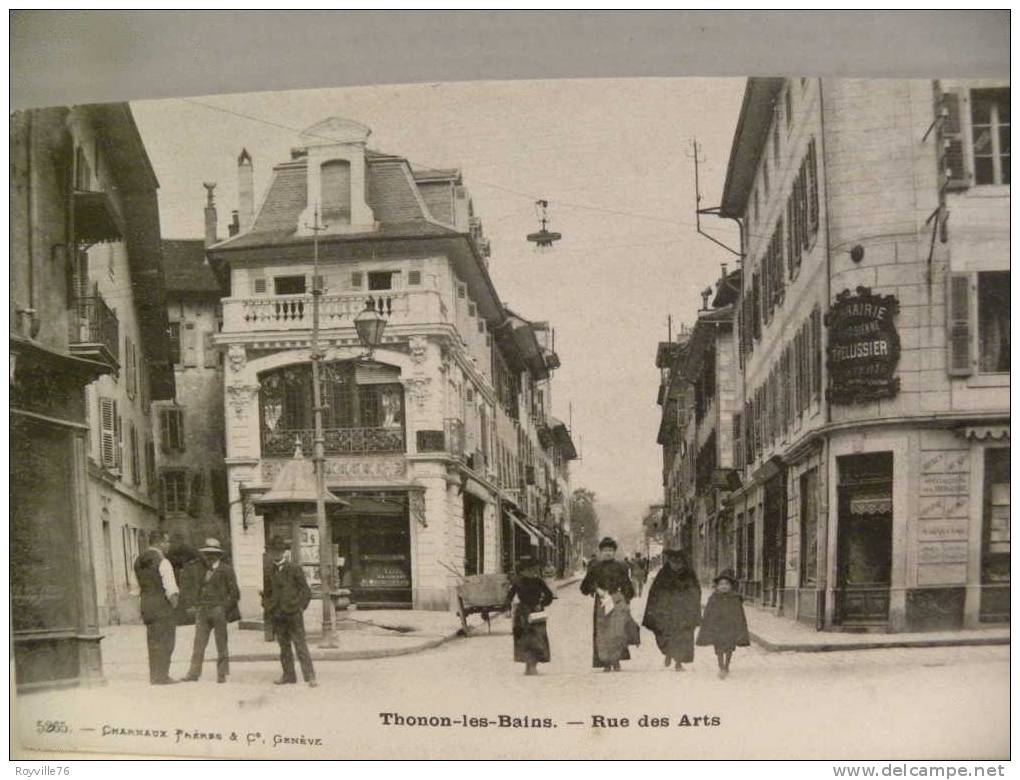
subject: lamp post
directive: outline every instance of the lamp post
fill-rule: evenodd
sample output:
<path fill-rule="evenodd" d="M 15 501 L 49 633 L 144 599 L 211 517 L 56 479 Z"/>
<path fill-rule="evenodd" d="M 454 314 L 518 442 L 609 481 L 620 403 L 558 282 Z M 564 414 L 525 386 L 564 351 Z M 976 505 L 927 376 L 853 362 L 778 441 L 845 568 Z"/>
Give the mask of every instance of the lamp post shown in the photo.
<path fill-rule="evenodd" d="M 314 224 L 308 227 L 313 231 L 313 250 L 314 260 L 312 282 L 312 326 L 311 349 L 314 427 L 313 460 L 315 473 L 316 495 L 316 515 L 319 544 L 320 585 L 322 593 L 322 648 L 337 648 L 337 642 L 334 623 L 335 613 L 332 599 L 333 587 L 332 545 L 331 530 L 327 522 L 325 502 L 326 493 L 324 467 L 324 440 L 322 396 L 320 384 L 320 364 L 322 356 L 319 347 L 319 310 L 322 291 L 319 270 L 319 233 L 327 227 L 319 224 L 319 212 L 317 206 L 314 212 Z"/>
<path fill-rule="evenodd" d="M 333 600 L 335 569 L 333 565 L 331 529 L 327 523 L 326 506 L 327 495 L 324 468 L 325 463 L 322 391 L 320 383 L 322 353 L 319 346 L 321 282 L 319 271 L 319 233 L 328 227 L 319 223 L 319 211 L 317 206 L 314 212 L 314 224 L 308 227 L 313 233 L 312 320 L 311 350 L 314 422 L 314 441 L 313 456 L 316 490 L 316 516 L 319 539 L 319 564 L 323 606 L 321 647 L 332 648 L 338 647 L 335 629 L 335 612 Z M 367 349 L 367 357 L 371 357 L 374 349 L 380 344 L 386 323 L 381 313 L 377 311 L 374 300 L 369 298 L 363 311 L 355 317 L 354 324 L 359 340 Z"/>

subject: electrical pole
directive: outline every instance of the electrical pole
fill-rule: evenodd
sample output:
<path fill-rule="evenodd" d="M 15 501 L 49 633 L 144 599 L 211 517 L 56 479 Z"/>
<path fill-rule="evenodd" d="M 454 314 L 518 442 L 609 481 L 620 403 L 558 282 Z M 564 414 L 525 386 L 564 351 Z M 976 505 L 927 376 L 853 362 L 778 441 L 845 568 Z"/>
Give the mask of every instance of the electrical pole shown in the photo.
<path fill-rule="evenodd" d="M 308 226 L 313 232 L 314 269 L 312 279 L 312 326 L 311 349 L 314 425 L 313 459 L 316 482 L 316 515 L 319 540 L 319 562 L 322 599 L 322 647 L 333 648 L 338 646 L 334 628 L 333 577 L 331 530 L 327 522 L 325 501 L 324 440 L 322 395 L 320 383 L 320 364 L 322 356 L 319 346 L 319 310 L 322 291 L 319 270 L 319 233 L 327 228 L 319 223 L 319 211 L 317 206 L 314 212 L 314 225 Z"/>

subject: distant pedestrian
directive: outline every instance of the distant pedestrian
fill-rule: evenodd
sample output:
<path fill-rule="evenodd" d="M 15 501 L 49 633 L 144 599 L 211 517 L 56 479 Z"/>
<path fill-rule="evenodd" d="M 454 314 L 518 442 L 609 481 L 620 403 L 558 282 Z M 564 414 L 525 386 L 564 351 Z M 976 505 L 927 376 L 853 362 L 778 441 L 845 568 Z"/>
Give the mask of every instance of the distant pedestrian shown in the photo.
<path fill-rule="evenodd" d="M 525 664 L 525 675 L 538 675 L 537 664 L 550 662 L 551 654 L 547 631 L 545 609 L 555 598 L 552 592 L 541 577 L 539 564 L 530 558 L 522 558 L 518 565 L 518 574 L 514 579 L 507 597 L 507 609 L 512 608 L 512 626 L 514 654 L 514 661 Z"/>
<path fill-rule="evenodd" d="M 631 576 L 638 598 L 642 595 L 648 574 L 648 559 L 642 557 L 641 552 L 636 552 L 631 565 Z"/>
<path fill-rule="evenodd" d="M 634 589 L 625 566 L 615 559 L 618 544 L 612 539 L 606 536 L 599 544 L 599 560 L 591 564 L 580 586 L 582 594 L 594 596 L 593 625 L 593 668 L 602 668 L 607 672 L 620 670 L 620 660 L 630 660 L 628 644 L 637 644 L 639 630 L 629 613 L 629 601 L 634 597 Z"/>
<path fill-rule="evenodd" d="M 699 646 L 714 646 L 719 666 L 718 674 L 721 680 L 728 676 L 732 654 L 736 646 L 750 646 L 749 637 L 742 598 L 734 589 L 738 583 L 732 569 L 726 569 L 714 579 L 715 590 L 707 602 L 697 640 Z"/>
<path fill-rule="evenodd" d="M 315 673 L 305 634 L 303 614 L 311 599 L 311 591 L 301 566 L 286 559 L 287 543 L 282 537 L 274 536 L 270 541 L 268 551 L 272 561 L 264 573 L 263 606 L 266 615 L 272 622 L 280 650 L 280 659 L 283 672 L 282 677 L 274 682 L 278 685 L 297 683 L 294 659 L 296 653 L 302 672 L 303 678 L 311 688 L 317 685 Z"/>
<path fill-rule="evenodd" d="M 700 621 L 701 601 L 700 587 L 695 573 L 686 555 L 681 550 L 666 550 L 665 555 L 666 564 L 656 576 L 651 585 L 642 624 L 655 634 L 657 644 L 664 657 L 666 668 L 673 662 L 677 671 L 683 671 L 682 663 L 692 663 L 694 656 L 694 632 Z"/>
<path fill-rule="evenodd" d="M 176 622 L 175 613 L 179 592 L 171 562 L 165 557 L 170 545 L 166 532 L 155 530 L 148 534 L 149 547 L 135 560 L 134 569 L 140 590 L 140 603 L 141 615 L 146 627 L 147 647 L 150 684 L 157 685 L 171 684 L 179 681 L 169 677 L 169 669 L 175 642 Z"/>
<path fill-rule="evenodd" d="M 205 652 L 211 633 L 215 636 L 217 655 L 217 683 L 225 683 L 229 672 L 228 623 L 240 620 L 238 604 L 240 596 L 236 576 L 232 568 L 222 560 L 224 552 L 219 541 L 209 537 L 199 549 L 200 559 L 187 565 L 196 573 L 192 577 L 197 586 L 195 609 L 195 633 L 190 669 L 184 680 L 190 682 L 197 681 L 201 675 Z"/>

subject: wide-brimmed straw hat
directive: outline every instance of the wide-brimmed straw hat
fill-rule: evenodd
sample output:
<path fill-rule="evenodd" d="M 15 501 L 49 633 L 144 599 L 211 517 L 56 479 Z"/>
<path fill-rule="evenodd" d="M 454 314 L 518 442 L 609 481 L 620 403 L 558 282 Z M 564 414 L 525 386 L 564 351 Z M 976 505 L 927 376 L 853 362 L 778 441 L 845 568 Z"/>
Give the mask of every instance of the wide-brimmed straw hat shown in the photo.
<path fill-rule="evenodd" d="M 207 553 L 213 553 L 222 555 L 224 551 L 219 540 L 210 537 L 210 538 L 205 539 L 204 546 L 200 547 L 198 552 Z"/>

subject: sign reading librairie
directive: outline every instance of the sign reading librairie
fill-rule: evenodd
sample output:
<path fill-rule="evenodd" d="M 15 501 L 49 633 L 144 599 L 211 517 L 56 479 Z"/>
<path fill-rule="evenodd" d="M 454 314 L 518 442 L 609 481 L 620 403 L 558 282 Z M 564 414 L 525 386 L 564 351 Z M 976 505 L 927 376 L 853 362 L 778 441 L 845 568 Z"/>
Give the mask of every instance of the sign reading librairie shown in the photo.
<path fill-rule="evenodd" d="M 828 398 L 832 403 L 843 404 L 862 403 L 895 396 L 899 390 L 900 382 L 895 372 L 900 352 L 900 342 L 893 320 L 898 311 L 898 302 L 895 296 L 874 295 L 868 287 L 858 287 L 855 294 L 846 289 L 838 295 L 826 317 L 829 335 L 827 364 L 829 381 Z"/>

